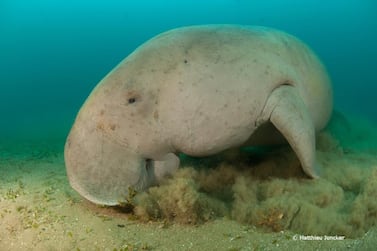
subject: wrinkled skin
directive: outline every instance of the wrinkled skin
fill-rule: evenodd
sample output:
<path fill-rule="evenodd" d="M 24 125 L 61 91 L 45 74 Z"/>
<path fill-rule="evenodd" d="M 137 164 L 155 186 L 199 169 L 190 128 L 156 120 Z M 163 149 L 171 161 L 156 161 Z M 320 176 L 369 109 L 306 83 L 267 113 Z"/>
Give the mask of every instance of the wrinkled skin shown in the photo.
<path fill-rule="evenodd" d="M 271 29 L 260 27 L 220 25 L 207 25 L 182 28 L 162 33 L 141 46 L 125 59 L 98 84 L 81 108 L 66 142 L 65 157 L 68 176 L 71 184 L 82 196 L 95 203 L 113 205 L 126 201 L 129 189 L 140 191 L 157 184 L 165 177 L 172 174 L 179 167 L 178 151 L 195 156 L 211 155 L 227 149 L 244 145 L 276 144 L 287 141 L 298 156 L 304 172 L 310 177 L 318 177 L 315 150 L 315 133 L 326 125 L 332 110 L 332 97 L 330 81 L 324 68 L 314 53 L 301 42 L 288 34 Z"/>

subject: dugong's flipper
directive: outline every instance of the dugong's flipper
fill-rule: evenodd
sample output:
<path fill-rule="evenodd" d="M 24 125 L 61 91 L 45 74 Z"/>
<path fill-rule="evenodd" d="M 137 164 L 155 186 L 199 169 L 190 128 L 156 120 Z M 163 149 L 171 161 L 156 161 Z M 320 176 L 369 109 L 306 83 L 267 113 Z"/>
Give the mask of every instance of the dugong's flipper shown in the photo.
<path fill-rule="evenodd" d="M 295 87 L 288 85 L 282 85 L 275 89 L 270 95 L 263 110 L 261 118 L 257 124 L 269 121 L 278 129 L 288 142 L 299 159 L 304 172 L 310 177 L 314 178 L 318 178 L 318 166 L 316 161 L 315 144 L 315 130 L 314 125 L 306 107 Z"/>
<path fill-rule="evenodd" d="M 176 155 L 172 153 L 169 153 L 163 157 L 160 161 L 155 160 L 154 163 L 154 173 L 155 183 L 157 184 L 161 182 L 166 176 L 172 176 L 174 173 L 178 168 L 180 163 L 180 159 Z"/>

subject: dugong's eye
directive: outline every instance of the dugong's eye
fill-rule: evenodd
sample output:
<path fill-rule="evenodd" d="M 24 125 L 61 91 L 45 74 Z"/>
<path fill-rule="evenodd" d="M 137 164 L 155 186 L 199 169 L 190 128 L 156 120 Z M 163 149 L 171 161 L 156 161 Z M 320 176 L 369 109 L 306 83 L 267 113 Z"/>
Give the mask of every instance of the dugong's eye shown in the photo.
<path fill-rule="evenodd" d="M 138 92 L 134 90 L 130 90 L 128 91 L 124 94 L 125 96 L 124 95 L 125 101 L 125 105 L 128 105 L 133 104 L 140 101 L 141 99 L 141 94 Z"/>
<path fill-rule="evenodd" d="M 136 102 L 136 98 L 134 97 L 128 99 L 128 104 L 132 104 Z"/>

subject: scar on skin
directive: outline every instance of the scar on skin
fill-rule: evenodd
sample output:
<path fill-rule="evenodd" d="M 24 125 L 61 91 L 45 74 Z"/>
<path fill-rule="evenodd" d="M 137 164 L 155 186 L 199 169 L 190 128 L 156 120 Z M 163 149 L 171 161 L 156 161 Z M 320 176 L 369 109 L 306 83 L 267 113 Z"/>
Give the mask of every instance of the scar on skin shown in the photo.
<path fill-rule="evenodd" d="M 159 114 L 157 110 L 154 112 L 154 118 L 156 121 L 159 117 Z"/>
<path fill-rule="evenodd" d="M 103 122 L 104 121 L 99 121 L 97 124 L 97 129 L 102 130 L 104 130 L 105 126 Z"/>

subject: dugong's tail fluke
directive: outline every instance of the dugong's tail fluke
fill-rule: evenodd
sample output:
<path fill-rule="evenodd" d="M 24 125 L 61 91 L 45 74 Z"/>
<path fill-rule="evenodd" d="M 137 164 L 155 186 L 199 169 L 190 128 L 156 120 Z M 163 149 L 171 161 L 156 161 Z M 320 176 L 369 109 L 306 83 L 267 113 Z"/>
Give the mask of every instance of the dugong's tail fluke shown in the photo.
<path fill-rule="evenodd" d="M 288 85 L 282 85 L 274 90 L 269 97 L 262 114 L 262 123 L 269 120 L 281 133 L 286 139 L 296 154 L 300 161 L 304 172 L 311 178 L 319 178 L 319 166 L 316 161 L 315 142 L 315 129 L 310 115 L 306 106 L 295 87 Z"/>

